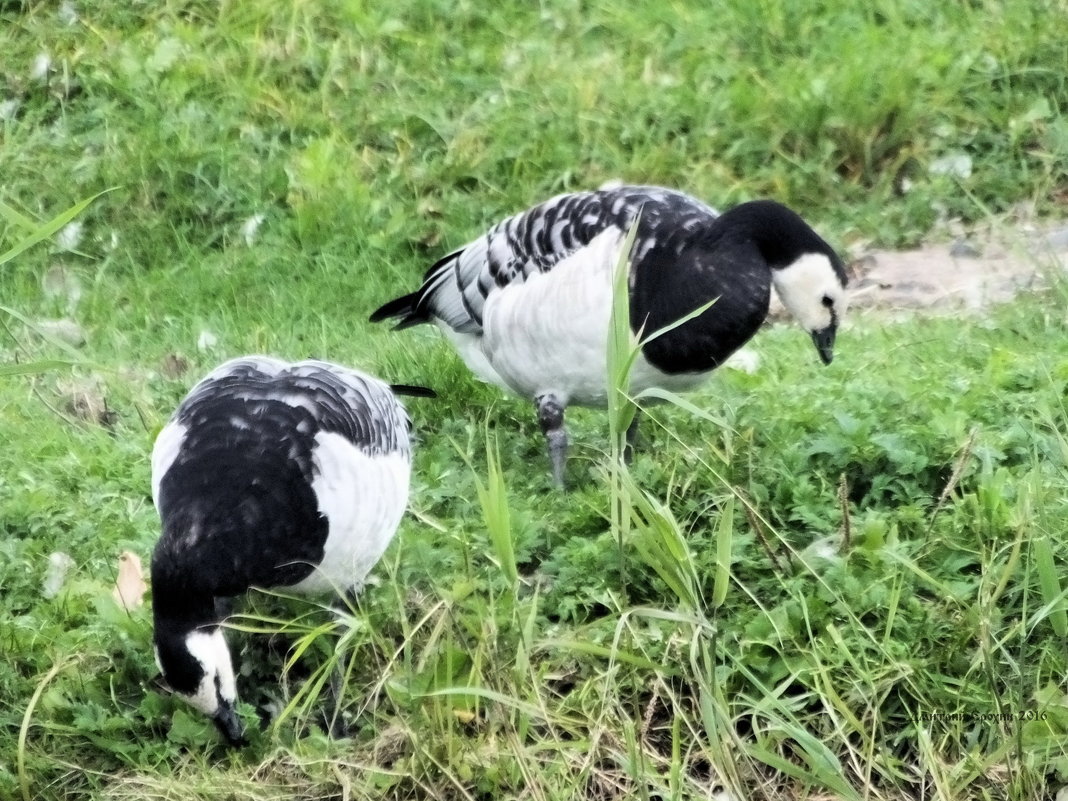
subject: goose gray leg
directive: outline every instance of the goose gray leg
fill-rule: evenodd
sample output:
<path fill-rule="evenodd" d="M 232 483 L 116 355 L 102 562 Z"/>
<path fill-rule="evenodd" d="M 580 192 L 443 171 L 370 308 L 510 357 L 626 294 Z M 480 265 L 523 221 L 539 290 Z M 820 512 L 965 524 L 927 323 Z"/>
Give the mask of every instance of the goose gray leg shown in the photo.
<path fill-rule="evenodd" d="M 537 407 L 539 424 L 547 442 L 554 484 L 559 488 L 564 488 L 564 472 L 568 443 L 567 434 L 564 425 L 564 406 L 554 394 L 539 395 L 535 400 Z"/>
<path fill-rule="evenodd" d="M 324 723 L 332 739 L 344 739 L 350 735 L 349 727 L 344 718 L 342 703 L 344 699 L 344 682 L 346 667 L 344 660 L 340 660 L 333 668 L 329 681 L 330 702 L 329 709 L 323 709 Z"/>
<path fill-rule="evenodd" d="M 338 660 L 331 672 L 328 684 L 330 699 L 329 708 L 324 708 L 322 713 L 325 726 L 332 739 L 344 739 L 351 735 L 350 728 L 345 719 L 343 709 L 345 682 L 345 676 L 348 666 L 348 659 L 344 658 Z M 344 598 L 336 601 L 332 606 L 337 614 L 346 617 L 353 615 L 357 610 L 357 601 L 364 584 L 360 582 L 347 588 L 344 592 Z"/>

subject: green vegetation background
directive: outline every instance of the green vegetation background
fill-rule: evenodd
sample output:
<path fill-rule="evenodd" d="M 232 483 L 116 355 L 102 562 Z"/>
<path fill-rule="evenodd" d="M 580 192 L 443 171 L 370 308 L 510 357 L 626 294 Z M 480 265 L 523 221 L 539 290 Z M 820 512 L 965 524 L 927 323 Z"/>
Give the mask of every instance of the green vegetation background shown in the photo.
<path fill-rule="evenodd" d="M 82 214 L 78 243 L 41 245 L 0 266 L 0 364 L 72 357 L 24 322 L 68 318 L 85 334 L 74 368 L 0 378 L 0 798 L 658 798 L 838 798 L 1041 799 L 1068 779 L 1064 572 L 1068 485 L 1066 298 L 1062 284 L 974 319 L 854 317 L 831 368 L 820 369 L 805 335 L 787 326 L 758 334 L 756 373 L 726 370 L 691 401 L 714 420 L 659 407 L 630 474 L 605 473 L 610 444 L 604 413 L 573 413 L 572 493 L 552 493 L 532 409 L 476 382 L 430 329 L 395 335 L 364 322 L 375 305 L 414 285 L 428 264 L 499 218 L 554 193 L 619 179 L 680 187 L 719 207 L 766 195 L 793 205 L 835 243 L 915 244 L 950 220 L 981 224 L 1024 210 L 1063 217 L 1068 171 L 1068 15 L 1062 2 L 537 2 L 7 2 L 0 3 L 0 252 L 73 203 L 109 189 Z M 420 440 L 410 514 L 354 616 L 333 617 L 305 604 L 254 603 L 250 628 L 300 616 L 285 635 L 232 634 L 250 724 L 256 703 L 289 699 L 330 655 L 354 659 L 348 695 L 353 738 L 332 743 L 319 733 L 313 701 L 240 753 L 222 751 L 210 727 L 158 690 L 147 609 L 124 613 L 110 597 L 120 551 L 148 557 L 158 530 L 148 491 L 151 440 L 190 383 L 222 358 L 248 352 L 329 358 L 439 390 L 438 402 L 410 401 Z M 50 553 L 68 553 L 75 563 L 57 598 L 41 594 Z M 293 641 L 309 646 L 284 684 L 278 676 Z"/>

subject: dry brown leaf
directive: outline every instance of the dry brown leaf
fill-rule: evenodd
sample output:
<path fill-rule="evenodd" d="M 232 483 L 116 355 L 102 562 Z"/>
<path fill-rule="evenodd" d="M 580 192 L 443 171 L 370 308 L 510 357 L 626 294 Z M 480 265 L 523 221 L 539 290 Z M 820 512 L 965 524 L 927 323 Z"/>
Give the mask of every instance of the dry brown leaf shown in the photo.
<path fill-rule="evenodd" d="M 124 551 L 119 558 L 118 574 L 113 593 L 114 600 L 128 611 L 142 605 L 144 595 L 149 586 L 145 583 L 141 560 L 137 555 L 130 551 Z"/>
<path fill-rule="evenodd" d="M 174 380 L 185 375 L 189 368 L 189 361 L 181 355 L 174 353 L 170 353 L 163 358 L 161 365 L 161 371 L 166 378 Z"/>
<path fill-rule="evenodd" d="M 97 376 L 85 378 L 75 378 L 57 382 L 57 391 L 64 399 L 64 411 L 80 420 L 110 428 L 117 422 L 118 416 L 116 412 L 108 407 L 103 385 Z"/>

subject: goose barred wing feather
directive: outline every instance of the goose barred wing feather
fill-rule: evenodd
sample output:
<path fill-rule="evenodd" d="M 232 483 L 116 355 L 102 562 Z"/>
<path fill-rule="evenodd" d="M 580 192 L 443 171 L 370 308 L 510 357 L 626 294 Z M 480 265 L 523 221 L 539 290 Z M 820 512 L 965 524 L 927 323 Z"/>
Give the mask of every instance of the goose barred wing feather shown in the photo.
<path fill-rule="evenodd" d="M 399 452 L 408 455 L 410 447 L 408 437 L 409 419 L 387 384 L 357 371 L 334 364 L 311 360 L 291 364 L 267 357 L 254 356 L 235 359 L 220 366 L 194 387 L 176 412 L 174 422 L 184 426 L 197 419 L 212 415 L 218 407 L 230 401 L 241 401 L 255 409 L 258 415 L 268 415 L 278 403 L 303 411 L 297 414 L 306 419 L 296 424 L 300 433 L 313 434 L 318 431 L 340 434 L 358 448 L 371 455 Z"/>
<path fill-rule="evenodd" d="M 435 317 L 460 333 L 481 333 L 486 299 L 497 288 L 524 281 L 535 272 L 549 272 L 557 264 L 587 245 L 610 226 L 626 231 L 640 210 L 642 215 L 635 252 L 639 256 L 688 233 L 717 215 L 715 210 L 681 193 L 656 187 L 625 186 L 614 189 L 560 195 L 495 224 L 486 234 L 431 266 L 420 289 L 414 294 L 385 305 L 371 319 L 404 315 L 401 326 Z"/>

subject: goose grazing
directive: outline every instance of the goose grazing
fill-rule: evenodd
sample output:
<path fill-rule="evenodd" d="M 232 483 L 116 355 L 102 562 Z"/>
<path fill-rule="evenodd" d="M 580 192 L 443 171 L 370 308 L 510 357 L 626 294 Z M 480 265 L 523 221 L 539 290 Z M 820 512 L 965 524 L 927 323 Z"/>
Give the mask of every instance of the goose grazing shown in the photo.
<path fill-rule="evenodd" d="M 320 594 L 358 589 L 393 537 L 407 504 L 410 473 L 409 418 L 393 393 L 433 394 L 418 387 L 392 387 L 355 370 L 319 361 L 288 363 L 260 355 L 228 360 L 193 387 L 157 438 L 152 454 L 152 495 L 162 523 L 162 534 L 154 550 L 151 566 L 156 660 L 167 683 L 180 696 L 213 719 L 231 745 L 243 744 L 243 732 L 235 709 L 237 694 L 230 654 L 220 626 L 224 601 L 255 587 L 284 587 L 291 591 Z"/>
<path fill-rule="evenodd" d="M 371 315 L 371 322 L 397 317 L 396 329 L 435 321 L 477 377 L 535 401 L 541 429 L 547 439 L 555 484 L 562 487 L 567 444 L 564 416 L 567 405 L 604 406 L 606 402 L 606 363 L 613 276 L 627 232 L 635 219 L 639 220 L 629 268 L 629 318 L 632 331 L 651 335 L 714 300 L 706 311 L 644 345 L 630 375 L 632 392 L 657 387 L 679 392 L 694 388 L 757 332 L 767 316 L 772 285 L 787 309 L 810 334 L 823 363 L 831 362 L 837 328 L 845 306 L 846 272 L 837 254 L 799 215 L 779 203 L 765 200 L 743 203 L 722 214 L 686 194 L 659 187 L 623 186 L 558 196 L 496 224 L 482 236 L 432 265 L 419 289 L 385 304 Z M 636 434 L 636 417 L 627 440 Z"/>

